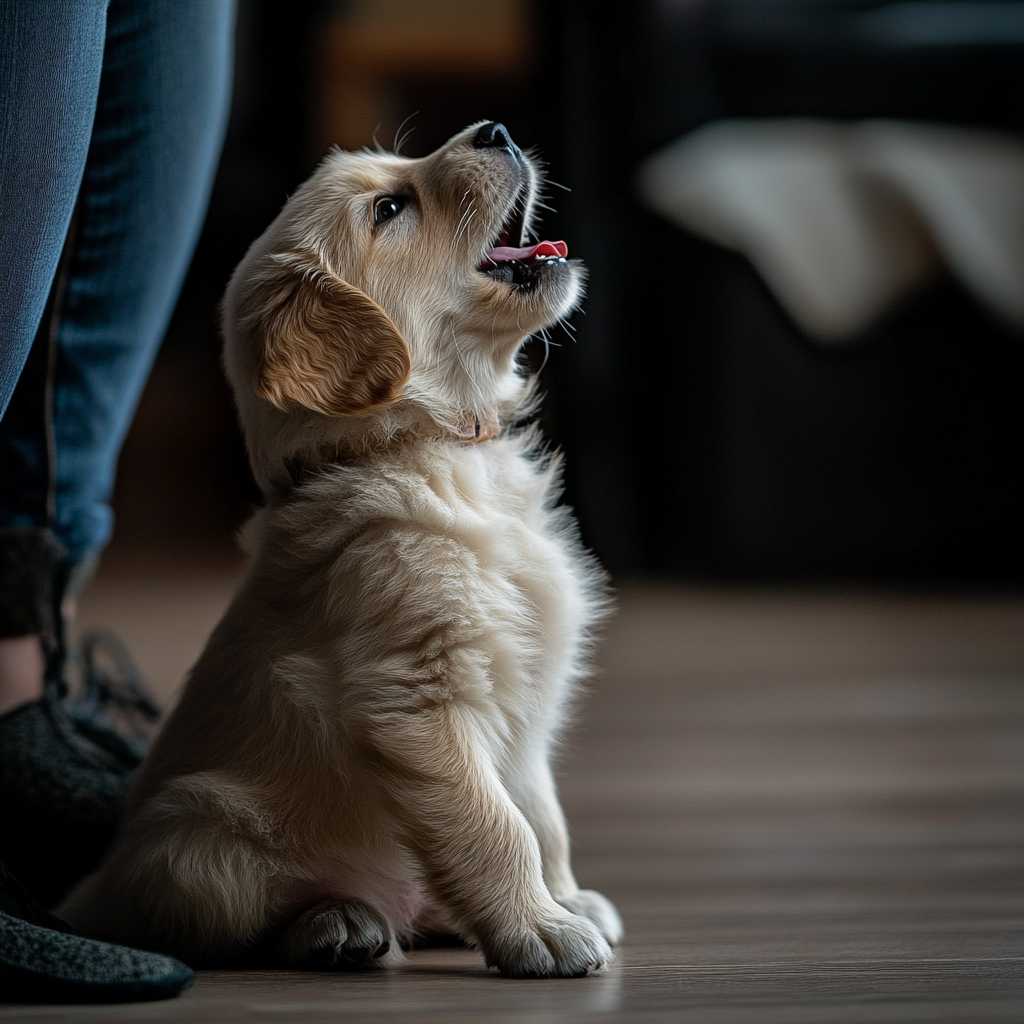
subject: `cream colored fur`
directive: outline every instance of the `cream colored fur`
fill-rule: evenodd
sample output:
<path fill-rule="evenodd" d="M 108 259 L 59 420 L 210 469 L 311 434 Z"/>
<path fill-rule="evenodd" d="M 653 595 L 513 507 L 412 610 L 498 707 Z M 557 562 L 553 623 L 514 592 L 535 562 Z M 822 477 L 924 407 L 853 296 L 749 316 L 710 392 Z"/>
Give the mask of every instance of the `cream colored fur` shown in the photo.
<path fill-rule="evenodd" d="M 254 470 L 268 500 L 245 531 L 252 563 L 235 599 L 192 672 L 183 696 L 139 773 L 120 838 L 100 870 L 79 887 L 61 910 L 88 935 L 166 951 L 200 964 L 256 962 L 261 956 L 296 965 L 396 964 L 402 944 L 418 933 L 453 932 L 479 945 L 488 962 L 509 976 L 571 976 L 604 970 L 622 933 L 618 914 L 604 896 L 577 888 L 549 759 L 606 603 L 601 572 L 580 546 L 569 514 L 557 507 L 558 471 L 531 430 L 513 427 L 530 401 L 530 386 L 515 362 L 524 338 L 567 313 L 579 298 L 581 268 L 554 260 L 528 289 L 491 279 L 478 269 L 517 205 L 531 213 L 538 175 L 530 160 L 501 149 L 473 147 L 475 125 L 422 161 L 378 153 L 333 153 L 292 198 L 236 270 L 225 299 L 225 354 Z M 503 424 L 496 439 L 462 444 L 467 417 Z M 399 215 L 375 226 L 373 210 L 381 195 L 407 197 Z"/>

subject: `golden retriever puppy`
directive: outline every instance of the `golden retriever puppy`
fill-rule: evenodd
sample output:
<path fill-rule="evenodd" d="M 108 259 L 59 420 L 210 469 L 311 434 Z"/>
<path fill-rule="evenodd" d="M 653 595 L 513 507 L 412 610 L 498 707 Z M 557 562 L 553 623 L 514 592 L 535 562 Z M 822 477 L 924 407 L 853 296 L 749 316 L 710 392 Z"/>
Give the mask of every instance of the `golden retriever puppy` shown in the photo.
<path fill-rule="evenodd" d="M 255 475 L 267 498 L 245 531 L 252 562 L 239 591 L 192 672 L 182 698 L 140 770 L 121 835 L 107 859 L 61 909 L 85 934 L 167 952 L 199 965 L 274 962 L 297 966 L 395 965 L 416 935 L 449 931 L 479 946 L 490 964 L 512 977 L 578 976 L 605 969 L 623 928 L 609 900 L 577 886 L 549 759 L 607 601 L 601 572 L 580 546 L 569 514 L 556 506 L 560 474 L 533 429 L 516 426 L 531 409 L 531 386 L 516 360 L 526 336 L 564 317 L 580 299 L 582 271 L 559 241 L 524 244 L 536 202 L 539 172 L 498 123 L 474 125 L 426 158 L 334 152 L 296 193 L 238 266 L 224 302 L 225 358 Z"/>

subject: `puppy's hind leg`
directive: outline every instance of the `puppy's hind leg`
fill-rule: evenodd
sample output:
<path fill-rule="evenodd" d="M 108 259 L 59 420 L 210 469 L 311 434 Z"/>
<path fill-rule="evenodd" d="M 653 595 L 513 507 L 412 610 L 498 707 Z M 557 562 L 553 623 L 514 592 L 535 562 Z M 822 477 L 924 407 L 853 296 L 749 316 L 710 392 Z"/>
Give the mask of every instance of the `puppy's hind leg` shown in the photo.
<path fill-rule="evenodd" d="M 146 948 L 175 955 L 193 965 L 216 966 L 238 963 L 264 934 L 269 922 L 273 879 L 281 873 L 281 865 L 270 856 L 258 837 L 264 820 L 256 801 L 240 786 L 222 776 L 210 773 L 175 778 L 146 803 L 136 817 L 129 821 L 104 865 L 69 897 L 59 911 L 89 937 Z"/>
<path fill-rule="evenodd" d="M 395 937 L 386 918 L 371 906 L 356 898 L 330 898 L 321 901 L 301 914 L 280 936 L 277 943 L 278 958 L 288 966 L 300 969 L 328 969 L 343 970 L 392 965 L 401 958 Z"/>

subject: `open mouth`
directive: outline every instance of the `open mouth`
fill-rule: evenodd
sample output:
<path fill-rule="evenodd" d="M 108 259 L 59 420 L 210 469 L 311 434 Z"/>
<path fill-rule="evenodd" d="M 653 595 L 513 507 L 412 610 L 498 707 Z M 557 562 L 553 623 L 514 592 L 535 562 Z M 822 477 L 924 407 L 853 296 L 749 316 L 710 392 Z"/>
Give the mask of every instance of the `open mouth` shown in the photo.
<path fill-rule="evenodd" d="M 534 282 L 538 273 L 553 266 L 566 263 L 567 245 L 562 241 L 553 242 L 545 240 L 524 248 L 518 244 L 521 240 L 523 231 L 523 212 L 518 207 L 500 231 L 477 270 L 492 279 L 513 285 L 528 286 Z"/>

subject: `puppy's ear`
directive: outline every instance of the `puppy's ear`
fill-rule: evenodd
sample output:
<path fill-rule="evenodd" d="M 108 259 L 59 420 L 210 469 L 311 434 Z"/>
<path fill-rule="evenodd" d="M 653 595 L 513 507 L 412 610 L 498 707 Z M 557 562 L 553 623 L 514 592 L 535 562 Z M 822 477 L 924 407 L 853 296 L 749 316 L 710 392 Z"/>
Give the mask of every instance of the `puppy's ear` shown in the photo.
<path fill-rule="evenodd" d="M 283 411 L 297 405 L 328 416 L 352 415 L 398 400 L 410 373 L 410 357 L 405 341 L 385 311 L 364 292 L 330 273 L 313 255 L 288 253 L 272 255 L 247 296 L 252 311 L 243 319 L 256 341 L 255 392 Z"/>

